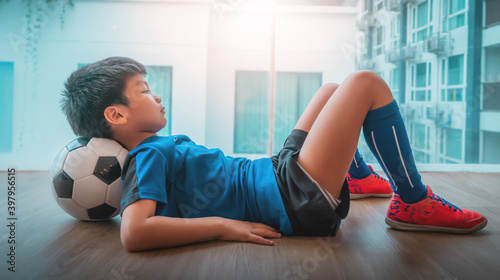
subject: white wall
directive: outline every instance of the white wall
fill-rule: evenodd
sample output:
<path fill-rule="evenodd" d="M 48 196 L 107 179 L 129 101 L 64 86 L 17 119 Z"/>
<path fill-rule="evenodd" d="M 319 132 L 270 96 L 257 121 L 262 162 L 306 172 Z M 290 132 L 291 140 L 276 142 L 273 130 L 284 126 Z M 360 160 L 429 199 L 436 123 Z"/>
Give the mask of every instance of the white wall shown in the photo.
<path fill-rule="evenodd" d="M 16 167 L 20 170 L 49 170 L 56 153 L 75 136 L 59 108 L 60 93 L 64 82 L 72 71 L 76 70 L 77 64 L 93 62 L 111 56 L 127 56 L 133 58 L 146 65 L 167 65 L 173 67 L 173 84 L 172 133 L 181 133 L 189 135 L 195 142 L 205 142 L 205 108 L 208 28 L 208 9 L 212 7 L 207 4 L 189 4 L 124 1 L 118 2 L 94 1 L 90 2 L 76 1 L 74 7 L 68 9 L 64 18 L 65 23 L 61 31 L 59 17 L 45 12 L 41 32 L 41 39 L 39 44 L 38 77 L 25 67 L 24 61 L 26 54 L 23 45 L 17 52 L 8 37 L 13 34 L 23 37 L 23 18 L 27 11 L 25 1 L 11 1 L 2 4 L 0 11 L 0 61 L 15 61 L 13 152 L 0 154 L 0 170 L 4 170 L 8 167 Z"/>

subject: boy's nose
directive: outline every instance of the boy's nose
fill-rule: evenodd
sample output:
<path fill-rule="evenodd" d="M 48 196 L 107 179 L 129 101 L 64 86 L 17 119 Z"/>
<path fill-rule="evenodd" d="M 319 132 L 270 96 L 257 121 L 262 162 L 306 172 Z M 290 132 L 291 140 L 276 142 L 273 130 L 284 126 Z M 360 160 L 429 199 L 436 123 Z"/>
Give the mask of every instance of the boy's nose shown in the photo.
<path fill-rule="evenodd" d="M 162 99 L 161 96 L 157 95 L 155 95 L 155 100 L 156 98 L 157 103 L 161 103 Z"/>

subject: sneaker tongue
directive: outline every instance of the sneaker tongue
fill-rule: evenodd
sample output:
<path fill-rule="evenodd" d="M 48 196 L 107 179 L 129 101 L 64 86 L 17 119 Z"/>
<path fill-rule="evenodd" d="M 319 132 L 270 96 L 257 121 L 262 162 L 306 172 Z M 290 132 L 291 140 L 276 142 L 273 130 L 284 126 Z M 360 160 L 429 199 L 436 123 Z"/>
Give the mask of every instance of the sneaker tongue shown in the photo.
<path fill-rule="evenodd" d="M 433 192 L 431 188 L 428 186 L 426 186 L 427 190 L 427 196 L 433 197 L 431 196 L 433 196 Z"/>

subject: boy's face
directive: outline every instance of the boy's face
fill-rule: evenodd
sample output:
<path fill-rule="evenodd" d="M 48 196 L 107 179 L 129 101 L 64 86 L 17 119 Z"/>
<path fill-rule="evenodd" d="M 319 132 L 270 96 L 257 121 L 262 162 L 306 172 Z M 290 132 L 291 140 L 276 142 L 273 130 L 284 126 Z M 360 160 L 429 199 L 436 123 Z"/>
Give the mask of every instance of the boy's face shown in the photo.
<path fill-rule="evenodd" d="M 131 127 L 133 131 L 142 132 L 148 132 L 155 133 L 162 129 L 166 125 L 167 121 L 165 117 L 165 108 L 161 103 L 162 100 L 160 96 L 156 95 L 149 90 L 149 86 L 142 74 L 137 74 L 127 79 L 123 94 L 128 98 L 129 104 L 127 107 L 127 122 Z"/>

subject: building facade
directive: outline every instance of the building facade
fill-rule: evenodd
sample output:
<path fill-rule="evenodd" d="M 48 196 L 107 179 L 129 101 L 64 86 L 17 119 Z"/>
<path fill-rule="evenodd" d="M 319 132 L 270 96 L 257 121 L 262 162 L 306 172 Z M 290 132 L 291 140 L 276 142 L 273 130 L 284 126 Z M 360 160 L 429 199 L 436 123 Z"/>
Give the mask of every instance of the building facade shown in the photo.
<path fill-rule="evenodd" d="M 373 70 L 386 80 L 400 106 L 407 128 L 416 161 L 420 163 L 473 163 L 496 164 L 500 163 L 500 1 L 448 0 L 364 0 L 359 2 L 361 11 L 357 19 L 357 28 L 361 35 L 356 39 L 356 68 Z"/>

